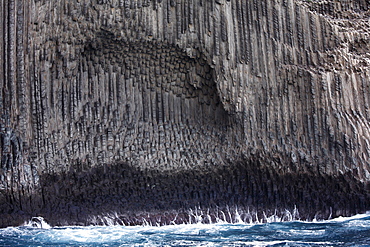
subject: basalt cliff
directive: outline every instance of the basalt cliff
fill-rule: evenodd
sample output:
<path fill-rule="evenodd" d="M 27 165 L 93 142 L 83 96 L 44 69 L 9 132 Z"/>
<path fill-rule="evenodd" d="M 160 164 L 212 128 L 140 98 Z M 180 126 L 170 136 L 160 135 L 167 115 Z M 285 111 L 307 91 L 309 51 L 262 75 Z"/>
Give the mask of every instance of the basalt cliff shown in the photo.
<path fill-rule="evenodd" d="M 1 0 L 0 7 L 0 226 L 18 225 L 34 216 L 42 216 L 53 225 L 76 224 L 141 224 L 145 222 L 164 224 L 198 221 L 213 222 L 221 214 L 229 223 L 239 217 L 252 221 L 273 215 L 286 219 L 298 218 L 307 219 L 343 216 L 364 212 L 370 209 L 370 5 L 369 0 L 305 0 L 8 0 Z"/>

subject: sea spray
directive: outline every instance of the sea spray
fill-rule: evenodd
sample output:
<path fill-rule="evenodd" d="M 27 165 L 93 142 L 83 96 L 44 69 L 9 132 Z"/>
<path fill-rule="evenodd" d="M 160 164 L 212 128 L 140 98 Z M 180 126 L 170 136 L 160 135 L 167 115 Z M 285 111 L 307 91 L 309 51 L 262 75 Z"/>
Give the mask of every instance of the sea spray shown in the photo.
<path fill-rule="evenodd" d="M 153 226 L 175 225 L 186 224 L 203 224 L 226 223 L 236 224 L 240 223 L 247 224 L 254 224 L 278 222 L 284 222 L 300 220 L 298 209 L 295 206 L 292 210 L 287 209 L 283 210 L 265 211 L 260 212 L 246 208 L 246 209 L 239 207 L 211 208 L 203 209 L 199 207 L 195 207 L 187 210 L 161 212 L 125 213 L 112 212 L 101 215 L 90 216 L 85 225 L 113 226 L 117 225 L 132 226 L 136 225 Z"/>
<path fill-rule="evenodd" d="M 43 217 L 39 216 L 35 217 L 32 217 L 29 221 L 24 223 L 24 227 L 25 226 L 36 228 L 45 229 L 50 229 L 51 227 L 44 219 Z"/>

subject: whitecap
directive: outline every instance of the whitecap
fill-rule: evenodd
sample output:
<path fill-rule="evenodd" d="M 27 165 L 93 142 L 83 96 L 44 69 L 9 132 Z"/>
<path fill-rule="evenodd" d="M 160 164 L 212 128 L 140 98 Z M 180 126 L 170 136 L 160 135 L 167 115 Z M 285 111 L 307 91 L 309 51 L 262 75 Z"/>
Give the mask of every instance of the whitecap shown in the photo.
<path fill-rule="evenodd" d="M 50 229 L 51 227 L 44 219 L 44 218 L 40 216 L 35 216 L 37 217 L 32 217 L 29 221 L 24 223 L 23 225 L 29 227 L 39 228 L 44 229 Z"/>

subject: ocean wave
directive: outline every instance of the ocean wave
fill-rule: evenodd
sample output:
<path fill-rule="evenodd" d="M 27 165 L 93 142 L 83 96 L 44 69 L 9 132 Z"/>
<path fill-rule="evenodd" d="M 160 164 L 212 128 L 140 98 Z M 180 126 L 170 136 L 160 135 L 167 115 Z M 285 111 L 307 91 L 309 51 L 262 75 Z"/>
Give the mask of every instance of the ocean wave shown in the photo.
<path fill-rule="evenodd" d="M 200 223 L 160 226 L 88 226 L 84 227 L 72 226 L 42 228 L 39 226 L 47 226 L 47 222 L 42 222 L 40 218 L 32 220 L 23 226 L 0 229 L 0 246 L 84 246 L 88 247 L 103 246 L 308 246 L 366 246 L 370 241 L 370 214 L 363 214 L 350 217 L 344 217 L 318 222 L 306 222 L 302 221 L 259 223 L 254 224 L 240 223 L 226 223 L 204 224 Z"/>

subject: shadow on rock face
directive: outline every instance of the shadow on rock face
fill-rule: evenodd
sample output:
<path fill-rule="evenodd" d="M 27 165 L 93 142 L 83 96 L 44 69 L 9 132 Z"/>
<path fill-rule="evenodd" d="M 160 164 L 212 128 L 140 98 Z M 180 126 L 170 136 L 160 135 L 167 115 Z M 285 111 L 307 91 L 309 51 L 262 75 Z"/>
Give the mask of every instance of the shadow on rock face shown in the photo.
<path fill-rule="evenodd" d="M 43 201 L 43 207 L 36 212 L 44 217 L 52 224 L 104 224 L 104 220 L 99 222 L 93 216 L 116 215 L 116 224 L 144 224 L 143 218 L 152 224 L 170 224 L 172 220 L 176 218 L 176 223 L 189 223 L 190 210 L 196 209 L 214 216 L 223 209 L 236 208 L 241 212 L 254 212 L 259 219 L 278 212 L 280 216 L 287 210 L 299 209 L 299 219 L 326 219 L 330 217 L 344 216 L 362 212 L 369 207 L 369 188 L 362 184 L 351 179 L 351 174 L 345 174 L 335 178 L 324 175 L 310 174 L 282 174 L 262 167 L 259 160 L 245 160 L 233 165 L 220 167 L 210 170 L 194 170 L 175 173 L 170 173 L 147 170 L 142 171 L 123 163 L 98 167 L 82 172 L 69 172 L 57 175 L 46 175 L 41 178 L 42 187 L 44 192 Z"/>

